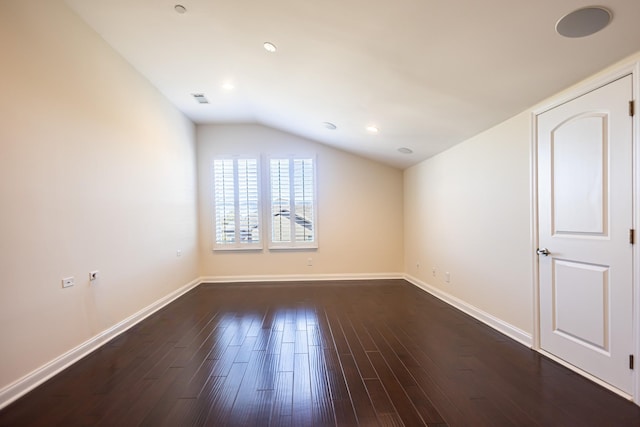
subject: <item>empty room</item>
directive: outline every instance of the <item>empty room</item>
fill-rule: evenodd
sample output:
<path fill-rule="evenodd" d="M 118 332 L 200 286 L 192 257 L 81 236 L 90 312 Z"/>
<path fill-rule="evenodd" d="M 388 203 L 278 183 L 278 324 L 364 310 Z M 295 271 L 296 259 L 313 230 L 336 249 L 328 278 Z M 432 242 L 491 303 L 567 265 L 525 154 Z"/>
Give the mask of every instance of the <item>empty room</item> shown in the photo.
<path fill-rule="evenodd" d="M 640 24 L 640 1 L 605 0 L 596 6 L 583 0 L 556 2 L 398 0 L 394 2 L 175 0 L 25 0 L 0 3 L 0 426 L 640 426 L 640 258 L 636 231 L 640 218 Z"/>

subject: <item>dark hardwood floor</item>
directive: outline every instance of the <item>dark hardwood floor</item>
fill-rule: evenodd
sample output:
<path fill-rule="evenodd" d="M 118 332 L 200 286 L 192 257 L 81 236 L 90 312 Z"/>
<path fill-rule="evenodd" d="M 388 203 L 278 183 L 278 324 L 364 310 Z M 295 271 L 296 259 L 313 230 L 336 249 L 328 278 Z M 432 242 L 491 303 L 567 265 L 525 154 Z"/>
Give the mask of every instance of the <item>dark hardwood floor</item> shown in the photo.
<path fill-rule="evenodd" d="M 0 412 L 0 426 L 197 426 L 201 425 L 230 426 L 543 426 L 640 426 L 640 408 L 511 340 L 401 280 L 392 281 L 201 285 Z"/>

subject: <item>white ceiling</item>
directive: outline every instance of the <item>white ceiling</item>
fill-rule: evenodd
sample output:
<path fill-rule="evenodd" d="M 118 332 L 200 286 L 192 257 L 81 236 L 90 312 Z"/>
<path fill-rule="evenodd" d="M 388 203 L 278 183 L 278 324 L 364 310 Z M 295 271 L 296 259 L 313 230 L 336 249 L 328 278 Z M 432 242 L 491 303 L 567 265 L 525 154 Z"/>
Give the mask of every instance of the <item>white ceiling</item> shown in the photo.
<path fill-rule="evenodd" d="M 575 39 L 562 38 L 553 30 L 558 19 L 572 10 L 592 4 L 590 0 L 324 0 L 67 0 L 68 4 L 116 50 L 157 87 L 173 103 L 196 123 L 256 122 L 350 151 L 403 169 L 436 154 L 520 112 L 547 97 L 640 49 L 640 0 L 603 0 L 598 3 L 614 12 L 611 25 L 593 36 Z M 194 93 L 204 93 L 211 103 L 201 106 L 190 96 Z M 270 54 L 261 47 L 267 40 L 278 46 L 278 52 Z M 378 134 L 369 134 L 364 127 L 374 123 L 380 130 Z M 187 7 L 187 14 L 178 14 L 173 8 L 178 3 Z M 321 123 L 329 121 L 337 125 L 337 130 L 327 130 Z M 227 92 L 220 86 L 229 80 L 236 88 Z M 398 147 L 410 147 L 415 154 L 399 154 Z"/>

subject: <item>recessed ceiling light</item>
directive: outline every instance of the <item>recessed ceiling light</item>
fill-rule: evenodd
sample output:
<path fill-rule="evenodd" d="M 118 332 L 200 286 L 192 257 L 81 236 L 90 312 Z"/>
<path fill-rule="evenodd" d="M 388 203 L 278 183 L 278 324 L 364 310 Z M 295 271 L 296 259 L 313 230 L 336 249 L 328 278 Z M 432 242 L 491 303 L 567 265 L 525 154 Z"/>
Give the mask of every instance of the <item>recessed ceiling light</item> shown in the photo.
<path fill-rule="evenodd" d="M 409 148 L 405 147 L 400 147 L 402 148 L 398 148 L 398 150 L 400 153 L 407 154 L 412 154 L 413 152 L 414 151 Z"/>
<path fill-rule="evenodd" d="M 264 49 L 271 53 L 272 53 L 276 52 L 277 48 L 274 44 L 269 42 L 265 42 L 263 45 Z"/>
<path fill-rule="evenodd" d="M 330 122 L 323 122 L 323 126 L 328 129 L 330 130 L 334 130 L 337 129 L 337 126 L 334 124 Z"/>
<path fill-rule="evenodd" d="M 576 38 L 588 36 L 594 34 L 603 29 L 609 24 L 612 18 L 611 12 L 607 8 L 595 7 L 587 7 L 576 10 L 562 17 L 556 24 L 556 30 L 560 35 L 571 38 Z"/>
<path fill-rule="evenodd" d="M 174 7 L 174 9 L 177 13 L 182 14 L 186 13 L 187 11 L 186 7 L 182 5 L 178 4 L 177 3 Z"/>
<path fill-rule="evenodd" d="M 378 133 L 379 131 L 379 130 L 376 126 L 370 125 L 366 127 L 366 130 L 371 133 Z"/>
<path fill-rule="evenodd" d="M 223 90 L 229 91 L 233 90 L 235 87 L 233 83 L 229 82 L 226 82 L 221 86 Z"/>

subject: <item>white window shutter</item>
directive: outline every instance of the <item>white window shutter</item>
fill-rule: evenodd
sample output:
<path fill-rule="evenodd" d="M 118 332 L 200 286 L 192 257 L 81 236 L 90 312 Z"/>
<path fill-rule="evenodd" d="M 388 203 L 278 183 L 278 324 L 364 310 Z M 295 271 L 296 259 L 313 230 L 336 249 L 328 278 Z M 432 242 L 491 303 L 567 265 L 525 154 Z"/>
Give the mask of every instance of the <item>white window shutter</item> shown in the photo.
<path fill-rule="evenodd" d="M 258 159 L 234 158 L 232 159 L 215 159 L 214 164 L 214 206 L 215 214 L 214 249 L 242 249 L 261 248 L 260 213 L 260 193 Z"/>
<path fill-rule="evenodd" d="M 244 243 L 260 242 L 259 217 L 259 213 L 260 209 L 259 202 L 258 161 L 254 159 L 242 159 L 238 161 L 238 208 L 240 241 Z"/>
<path fill-rule="evenodd" d="M 215 214 L 215 242 L 217 245 L 232 244 L 236 242 L 235 229 L 235 193 L 233 159 L 214 160 L 214 192 Z"/>
<path fill-rule="evenodd" d="M 272 225 L 271 230 L 271 238 L 272 242 L 291 242 L 291 229 L 289 216 L 291 211 L 291 199 L 289 159 L 271 159 L 270 164 L 271 190 L 271 221 Z"/>
<path fill-rule="evenodd" d="M 290 157 L 288 158 L 273 158 L 269 160 L 270 176 L 271 216 L 270 220 L 271 230 L 270 248 L 310 248 L 317 247 L 316 234 L 316 208 L 314 158 L 304 158 Z"/>

